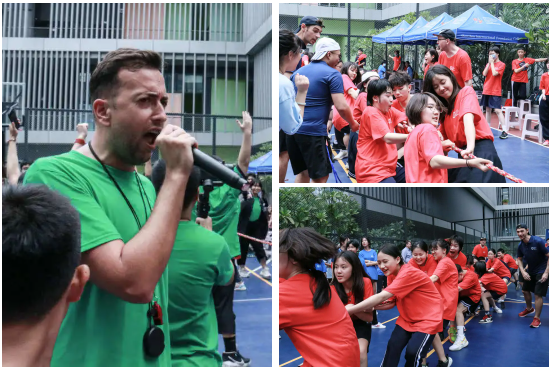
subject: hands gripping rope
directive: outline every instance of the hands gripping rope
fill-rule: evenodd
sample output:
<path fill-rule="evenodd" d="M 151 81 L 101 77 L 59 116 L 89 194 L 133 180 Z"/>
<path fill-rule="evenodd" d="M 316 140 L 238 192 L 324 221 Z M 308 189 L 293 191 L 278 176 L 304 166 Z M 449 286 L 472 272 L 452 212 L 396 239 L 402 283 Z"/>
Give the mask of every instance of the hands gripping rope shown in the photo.
<path fill-rule="evenodd" d="M 526 183 L 526 182 L 508 173 L 503 170 L 490 164 L 485 165 L 491 170 L 499 174 L 516 183 Z M 453 145 L 452 149 L 458 153 L 461 153 L 461 149 Z M 472 159 L 476 158 L 476 156 L 472 155 L 472 154 L 468 156 Z"/>
<path fill-rule="evenodd" d="M 241 237 L 243 237 L 260 243 L 265 244 L 272 246 L 272 243 L 270 242 L 258 239 L 255 238 L 241 233 L 236 233 Z"/>

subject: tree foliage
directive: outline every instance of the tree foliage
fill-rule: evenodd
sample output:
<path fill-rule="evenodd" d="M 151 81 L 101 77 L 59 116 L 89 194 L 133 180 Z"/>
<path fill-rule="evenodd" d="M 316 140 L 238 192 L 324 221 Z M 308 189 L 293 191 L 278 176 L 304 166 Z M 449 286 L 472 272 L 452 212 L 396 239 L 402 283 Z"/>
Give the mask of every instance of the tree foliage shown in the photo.
<path fill-rule="evenodd" d="M 411 220 L 407 220 L 406 225 L 407 233 L 407 237 L 405 238 L 403 225 L 403 221 L 394 222 L 387 225 L 383 227 L 379 228 L 370 229 L 368 233 L 368 237 L 372 248 L 377 250 L 386 243 L 392 243 L 400 247 L 404 247 L 404 243 L 406 239 L 412 239 L 416 237 L 414 228 L 414 224 Z M 394 239 L 398 241 L 391 241 L 374 239 L 375 237 L 380 238 L 385 238 Z"/>

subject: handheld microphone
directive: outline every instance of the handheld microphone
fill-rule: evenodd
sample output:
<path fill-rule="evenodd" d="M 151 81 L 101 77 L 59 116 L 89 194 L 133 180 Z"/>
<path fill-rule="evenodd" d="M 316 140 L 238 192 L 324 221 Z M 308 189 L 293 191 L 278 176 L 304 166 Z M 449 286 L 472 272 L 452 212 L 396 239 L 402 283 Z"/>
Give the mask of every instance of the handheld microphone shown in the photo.
<path fill-rule="evenodd" d="M 243 185 L 247 183 L 245 179 L 241 178 L 238 174 L 228 168 L 208 155 L 197 149 L 193 147 L 193 152 L 194 164 L 230 186 L 237 189 L 242 189 Z"/>

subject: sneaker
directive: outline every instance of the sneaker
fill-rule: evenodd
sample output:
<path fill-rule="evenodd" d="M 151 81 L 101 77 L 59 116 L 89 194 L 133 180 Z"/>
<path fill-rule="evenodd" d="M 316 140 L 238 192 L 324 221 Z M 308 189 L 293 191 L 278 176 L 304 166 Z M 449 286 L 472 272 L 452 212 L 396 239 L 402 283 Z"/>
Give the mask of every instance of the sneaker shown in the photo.
<path fill-rule="evenodd" d="M 508 135 L 504 130 L 499 137 L 501 139 L 507 139 L 508 137 Z"/>
<path fill-rule="evenodd" d="M 549 140 L 545 140 L 547 141 L 544 141 L 543 145 L 548 147 L 549 145 Z"/>
<path fill-rule="evenodd" d="M 260 276 L 266 279 L 270 279 L 271 277 L 270 269 L 267 267 L 264 268 L 263 267 L 260 273 Z"/>
<path fill-rule="evenodd" d="M 349 166 L 348 162 L 343 164 L 345 165 L 344 166 L 346 170 L 349 170 Z"/>
<path fill-rule="evenodd" d="M 530 326 L 530 327 L 537 328 L 541 325 L 541 321 L 538 319 L 540 318 L 534 317 L 533 321 Z"/>
<path fill-rule="evenodd" d="M 343 150 L 343 148 L 334 158 L 334 160 L 340 160 L 348 156 L 348 154 L 347 150 Z"/>
<path fill-rule="evenodd" d="M 244 267 L 239 267 L 239 275 L 243 278 L 248 278 L 250 276 L 250 272 Z"/>
<path fill-rule="evenodd" d="M 462 349 L 467 346 L 469 344 L 465 336 L 461 337 L 463 338 L 457 338 L 457 339 L 453 345 L 449 347 L 449 350 L 454 351 L 458 351 Z"/>
<path fill-rule="evenodd" d="M 428 364 L 422 364 L 421 367 L 429 367 Z"/>
<path fill-rule="evenodd" d="M 378 324 L 374 325 L 372 325 L 372 328 L 378 329 L 382 329 L 386 328 L 386 326 L 378 322 Z"/>
<path fill-rule="evenodd" d="M 242 356 L 239 352 L 238 350 L 235 352 L 229 353 L 225 353 L 225 351 L 222 355 L 223 361 L 223 367 L 249 367 L 250 365 L 251 360 Z"/>
<path fill-rule="evenodd" d="M 444 362 L 438 360 L 437 368 L 438 367 L 451 367 L 452 363 L 453 363 L 453 359 L 447 355 L 446 356 L 447 360 Z"/>
<path fill-rule="evenodd" d="M 523 311 L 519 313 L 519 317 L 525 317 L 529 315 L 530 314 L 531 314 L 535 313 L 535 309 L 534 308 L 530 309 L 525 308 L 525 310 L 523 310 Z"/>
<path fill-rule="evenodd" d="M 246 291 L 247 289 L 245 284 L 243 283 L 245 282 L 239 282 L 235 284 L 235 291 Z"/>
<path fill-rule="evenodd" d="M 478 322 L 481 323 L 492 323 L 493 321 L 492 316 L 490 315 L 486 315 Z"/>
<path fill-rule="evenodd" d="M 494 307 L 493 310 L 494 311 L 499 314 L 502 314 L 503 312 L 500 308 L 496 307 Z"/>
<path fill-rule="evenodd" d="M 449 339 L 449 341 L 454 344 L 457 338 L 457 331 L 456 327 L 450 327 L 448 331 Z"/>

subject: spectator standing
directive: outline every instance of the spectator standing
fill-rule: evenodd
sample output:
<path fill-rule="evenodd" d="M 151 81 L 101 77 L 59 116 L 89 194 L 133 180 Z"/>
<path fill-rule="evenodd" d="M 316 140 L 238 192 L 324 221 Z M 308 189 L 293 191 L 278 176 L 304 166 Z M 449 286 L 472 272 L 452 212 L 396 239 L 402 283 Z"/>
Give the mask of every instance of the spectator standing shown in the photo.
<path fill-rule="evenodd" d="M 460 88 L 467 86 L 472 86 L 472 74 L 471 61 L 466 51 L 455 45 L 455 33 L 449 29 L 445 29 L 434 35 L 438 38 L 438 44 L 442 51 L 439 56 L 438 62 L 451 70 L 455 76 Z"/>

